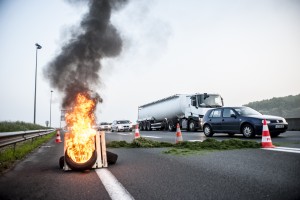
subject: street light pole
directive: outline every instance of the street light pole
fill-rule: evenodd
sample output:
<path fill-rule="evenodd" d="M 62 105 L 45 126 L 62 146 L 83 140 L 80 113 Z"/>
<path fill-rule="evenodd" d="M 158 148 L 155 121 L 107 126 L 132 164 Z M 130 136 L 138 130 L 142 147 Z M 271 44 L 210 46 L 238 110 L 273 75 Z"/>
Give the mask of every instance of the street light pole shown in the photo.
<path fill-rule="evenodd" d="M 52 95 L 53 91 L 51 90 L 50 104 L 50 126 L 48 127 L 51 127 L 51 111 L 52 99 Z"/>
<path fill-rule="evenodd" d="M 36 124 L 36 96 L 37 80 L 37 55 L 38 49 L 40 49 L 43 47 L 37 43 L 35 44 L 36 48 L 36 61 L 35 76 L 35 86 L 34 101 L 34 122 L 32 123 Z"/>

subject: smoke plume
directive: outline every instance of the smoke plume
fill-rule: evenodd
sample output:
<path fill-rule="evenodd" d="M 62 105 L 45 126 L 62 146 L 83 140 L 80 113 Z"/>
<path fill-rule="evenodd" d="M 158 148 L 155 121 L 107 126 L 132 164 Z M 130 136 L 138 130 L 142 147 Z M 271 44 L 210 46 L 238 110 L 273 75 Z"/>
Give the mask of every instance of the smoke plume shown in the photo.
<path fill-rule="evenodd" d="M 122 40 L 116 28 L 110 23 L 111 11 L 118 9 L 128 1 L 126 0 L 67 0 L 71 3 L 82 1 L 86 1 L 88 4 L 88 12 L 83 18 L 80 24 L 77 35 L 72 37 L 67 44 L 62 47 L 60 54 L 53 59 L 48 65 L 44 72 L 44 74 L 49 80 L 52 87 L 64 93 L 64 96 L 62 104 L 63 108 L 70 106 L 79 92 L 86 92 L 90 91 L 93 85 L 98 85 L 101 83 L 99 75 L 99 71 L 101 68 L 101 59 L 107 57 L 114 57 L 120 55 L 122 48 Z M 99 94 L 95 94 L 100 98 Z"/>

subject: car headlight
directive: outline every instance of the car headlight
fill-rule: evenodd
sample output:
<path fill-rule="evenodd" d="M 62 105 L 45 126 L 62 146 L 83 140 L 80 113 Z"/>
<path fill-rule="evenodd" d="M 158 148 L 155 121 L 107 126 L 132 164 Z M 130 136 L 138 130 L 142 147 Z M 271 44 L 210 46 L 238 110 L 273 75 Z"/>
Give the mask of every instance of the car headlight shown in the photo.
<path fill-rule="evenodd" d="M 287 123 L 285 119 L 286 118 L 282 118 L 283 123 Z"/>
<path fill-rule="evenodd" d="M 266 120 L 266 123 L 269 124 L 270 122 L 270 120 Z M 264 121 L 265 120 L 262 120 L 262 124 Z"/>

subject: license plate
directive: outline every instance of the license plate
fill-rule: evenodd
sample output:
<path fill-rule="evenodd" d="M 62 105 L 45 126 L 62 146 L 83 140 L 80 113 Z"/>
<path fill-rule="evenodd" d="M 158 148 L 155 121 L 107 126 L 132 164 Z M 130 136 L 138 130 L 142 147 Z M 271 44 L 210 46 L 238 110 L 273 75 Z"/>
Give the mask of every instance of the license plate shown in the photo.
<path fill-rule="evenodd" d="M 275 128 L 284 128 L 284 125 L 275 125 Z"/>

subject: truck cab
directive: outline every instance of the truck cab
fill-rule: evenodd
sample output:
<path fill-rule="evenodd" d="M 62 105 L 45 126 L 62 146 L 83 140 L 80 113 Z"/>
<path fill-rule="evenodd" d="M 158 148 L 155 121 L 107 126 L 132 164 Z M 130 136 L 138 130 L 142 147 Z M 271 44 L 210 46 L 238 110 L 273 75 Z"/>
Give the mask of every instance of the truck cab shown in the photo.
<path fill-rule="evenodd" d="M 212 94 L 204 93 L 202 94 L 196 94 L 188 96 L 187 97 L 187 102 L 190 102 L 186 108 L 185 113 L 185 117 L 181 119 L 181 127 L 184 129 L 191 130 L 189 131 L 194 131 L 198 129 L 202 129 L 201 125 L 202 119 L 205 114 L 209 109 L 224 106 L 223 99 L 219 94 Z"/>

